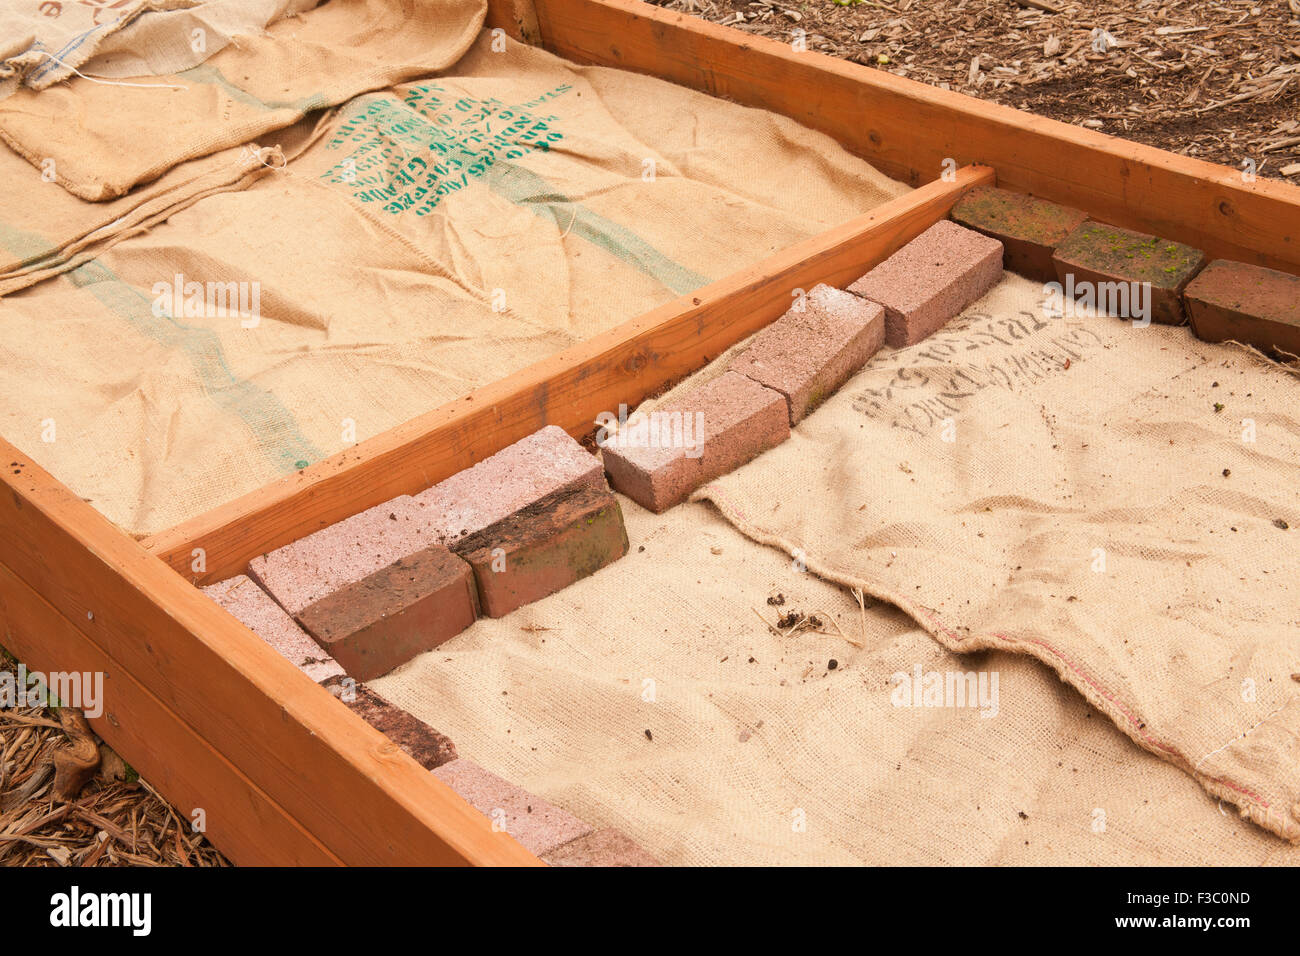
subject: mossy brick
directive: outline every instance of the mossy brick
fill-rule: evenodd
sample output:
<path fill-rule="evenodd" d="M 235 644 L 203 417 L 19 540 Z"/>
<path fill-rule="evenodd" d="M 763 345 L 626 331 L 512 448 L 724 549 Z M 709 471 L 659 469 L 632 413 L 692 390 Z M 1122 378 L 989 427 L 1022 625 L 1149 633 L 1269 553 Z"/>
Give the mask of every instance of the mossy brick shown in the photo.
<path fill-rule="evenodd" d="M 1300 355 L 1300 277 L 1258 266 L 1225 260 L 1214 260 L 1187 285 L 1184 296 L 1193 329 L 1198 338 L 1212 342 L 1234 340 L 1265 350 L 1277 348 L 1293 355 Z"/>
<path fill-rule="evenodd" d="M 464 758 L 460 758 L 431 771 L 435 776 L 491 821 L 494 831 L 511 836 L 527 850 L 540 857 L 590 832 L 592 827 L 574 816 Z"/>
<path fill-rule="evenodd" d="M 580 837 L 549 852 L 542 857 L 543 862 L 555 867 L 657 867 L 661 864 L 647 852 L 619 830 L 608 828 L 602 828 Z"/>
<path fill-rule="evenodd" d="M 421 520 L 436 542 L 449 544 L 483 529 L 542 498 L 583 486 L 606 487 L 600 461 L 560 427 L 549 425 L 415 496 L 415 502 L 422 512 Z"/>
<path fill-rule="evenodd" d="M 947 220 L 940 220 L 848 287 L 848 291 L 880 304 L 885 308 L 886 342 L 895 349 L 918 343 L 939 329 L 986 293 L 1002 276 L 1003 248 L 1001 242 Z"/>
<path fill-rule="evenodd" d="M 392 703 L 368 687 L 347 683 L 339 676 L 323 683 L 324 687 L 370 725 L 385 735 L 405 753 L 426 769 L 431 770 L 457 759 L 457 753 L 454 744 L 450 739 L 404 709 Z"/>
<path fill-rule="evenodd" d="M 476 620 L 478 612 L 477 593 L 470 565 L 438 544 L 397 560 L 386 567 L 313 603 L 297 615 L 297 620 L 327 652 L 333 656 L 354 679 L 365 680 L 376 678 L 461 632 Z"/>
<path fill-rule="evenodd" d="M 473 569 L 483 615 L 496 618 L 554 593 L 616 561 L 628 552 L 628 539 L 618 499 L 604 487 L 585 486 L 532 503 L 510 517 L 456 543 L 453 548 Z"/>
<path fill-rule="evenodd" d="M 1053 255 L 1055 248 L 1088 217 L 1085 212 L 1026 194 L 989 186 L 974 188 L 957 202 L 951 212 L 952 221 L 1002 242 L 1004 250 L 1004 267 L 1023 276 L 1045 282 L 1053 281 L 1056 277 Z"/>
<path fill-rule="evenodd" d="M 241 575 L 203 588 L 204 593 L 212 599 L 279 653 L 318 683 L 344 674 L 343 668 L 318 645 L 285 611 L 282 607 L 247 576 Z"/>
<path fill-rule="evenodd" d="M 1082 283 L 1102 284 L 1119 282 L 1147 284 L 1150 289 L 1150 319 L 1156 323 L 1178 325 L 1186 321 L 1181 296 L 1188 283 L 1206 261 L 1202 250 L 1177 242 L 1088 219 L 1073 231 L 1057 248 L 1053 258 L 1058 280 L 1065 286 L 1069 275 L 1076 290 Z"/>
<path fill-rule="evenodd" d="M 820 283 L 784 314 L 756 336 L 748 347 L 731 362 L 730 368 L 785 396 L 789 407 L 790 425 L 795 425 L 833 393 L 885 343 L 884 307 L 841 290 Z"/>
<path fill-rule="evenodd" d="M 784 396 L 730 369 L 690 393 L 664 403 L 650 414 L 640 413 L 602 444 L 602 456 L 613 487 L 649 510 L 659 513 L 685 500 L 696 488 L 741 466 L 789 437 L 789 409 Z M 666 432 L 683 441 L 661 441 Z"/>

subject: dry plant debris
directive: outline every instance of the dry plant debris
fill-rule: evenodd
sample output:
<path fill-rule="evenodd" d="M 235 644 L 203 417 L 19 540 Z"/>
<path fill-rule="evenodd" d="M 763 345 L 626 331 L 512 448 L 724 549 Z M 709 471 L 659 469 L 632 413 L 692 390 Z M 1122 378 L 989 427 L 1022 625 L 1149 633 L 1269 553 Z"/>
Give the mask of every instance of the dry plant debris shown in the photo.
<path fill-rule="evenodd" d="M 807 48 L 941 87 L 1183 154 L 1242 169 L 1248 159 L 1262 179 L 1300 176 L 1300 0 L 925 0 L 822 0 L 800 3 L 761 0 L 650 0 L 745 32 L 793 43 L 796 30 L 804 30 Z"/>
<path fill-rule="evenodd" d="M 190 821 L 144 782 L 116 754 L 93 735 L 80 712 L 41 707 L 0 709 L 0 866 L 227 866 L 229 862 L 200 834 L 192 832 Z M 16 674 L 17 664 L 0 651 L 0 669 Z M 55 796 L 64 787 L 66 800 Z"/>

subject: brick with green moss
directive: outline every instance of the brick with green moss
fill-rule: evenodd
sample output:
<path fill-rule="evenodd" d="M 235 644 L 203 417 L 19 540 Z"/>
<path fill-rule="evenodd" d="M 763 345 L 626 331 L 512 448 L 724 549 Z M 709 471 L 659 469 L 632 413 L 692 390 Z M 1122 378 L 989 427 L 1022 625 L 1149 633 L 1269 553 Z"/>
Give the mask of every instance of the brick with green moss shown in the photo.
<path fill-rule="evenodd" d="M 953 208 L 951 218 L 960 224 L 1001 241 L 1004 246 L 1004 264 L 1006 268 L 1031 278 L 1048 281 L 1055 277 L 1052 255 L 1054 250 L 1087 217 L 1084 212 L 1022 193 L 994 187 L 978 187 L 961 199 Z"/>
<path fill-rule="evenodd" d="M 1057 247 L 1054 258 L 1058 278 L 1063 284 L 1067 274 L 1072 274 L 1074 283 L 1133 282 L 1149 284 L 1151 289 L 1152 320 L 1166 324 L 1184 324 L 1185 314 L 1181 300 L 1182 291 L 1206 261 L 1203 251 L 1179 242 L 1089 220 L 1078 227 Z"/>

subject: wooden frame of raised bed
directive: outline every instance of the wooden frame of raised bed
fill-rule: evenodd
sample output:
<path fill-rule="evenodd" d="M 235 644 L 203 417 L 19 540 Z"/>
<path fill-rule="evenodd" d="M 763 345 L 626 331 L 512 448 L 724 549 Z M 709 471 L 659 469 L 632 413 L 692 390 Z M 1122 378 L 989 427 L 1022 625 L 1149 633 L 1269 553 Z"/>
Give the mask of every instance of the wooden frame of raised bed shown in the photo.
<path fill-rule="evenodd" d="M 633 70 L 793 117 L 917 189 L 851 221 L 257 491 L 143 541 L 135 541 L 11 446 L 0 441 L 5 492 L 0 501 L 0 642 L 33 669 L 104 672 L 106 708 L 93 727 L 180 810 L 204 809 L 209 839 L 237 864 L 537 864 L 537 860 L 392 744 L 194 587 L 241 572 L 250 558 L 393 497 L 421 490 L 551 422 L 583 435 L 599 412 L 637 401 L 695 370 L 787 309 L 791 288 L 850 282 L 943 216 L 974 185 L 997 184 L 1084 209 L 1098 219 L 1187 242 L 1211 254 L 1300 274 L 1300 189 L 1272 181 L 1245 182 L 1240 172 L 1076 128 L 627 0 L 491 0 L 487 24 L 571 60 Z M 200 552 L 205 573 L 191 573 Z"/>

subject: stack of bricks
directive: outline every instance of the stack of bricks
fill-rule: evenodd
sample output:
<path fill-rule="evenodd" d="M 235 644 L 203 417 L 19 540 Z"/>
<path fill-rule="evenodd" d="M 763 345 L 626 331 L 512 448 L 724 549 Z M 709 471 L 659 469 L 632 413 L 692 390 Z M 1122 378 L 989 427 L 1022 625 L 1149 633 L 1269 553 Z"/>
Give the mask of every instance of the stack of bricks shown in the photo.
<path fill-rule="evenodd" d="M 618 502 L 606 484 L 600 461 L 558 427 L 548 426 L 415 496 L 400 496 L 250 561 L 247 574 L 209 587 L 208 593 L 319 682 L 344 673 L 357 680 L 374 679 L 461 632 L 483 612 L 496 617 L 556 592 L 625 555 L 628 542 Z"/>
<path fill-rule="evenodd" d="M 401 496 L 251 561 L 246 574 L 203 588 L 207 594 L 313 680 L 320 683 L 429 770 L 456 759 L 456 749 L 447 738 L 357 682 L 373 679 L 457 634 L 476 620 L 481 608 L 495 617 L 548 595 L 622 557 L 629 547 L 618 502 L 606 486 L 599 461 L 559 428 L 552 425 L 418 495 Z"/>
<path fill-rule="evenodd" d="M 338 699 L 546 862 L 559 866 L 644 866 L 658 863 L 619 831 L 593 827 L 458 756 L 451 740 L 357 681 L 369 680 L 450 638 L 473 622 L 481 611 L 497 617 L 561 589 L 625 555 L 629 547 L 620 507 L 605 482 L 600 462 L 560 429 L 552 425 L 415 496 L 401 496 L 251 561 L 247 573 L 204 588 L 206 594 Z"/>
<path fill-rule="evenodd" d="M 250 561 L 248 574 L 351 678 L 370 681 L 460 633 L 483 613 L 497 617 L 553 593 L 623 556 L 629 547 L 619 505 L 605 483 L 600 462 L 557 426 L 549 426 L 415 496 L 400 496 Z"/>
<path fill-rule="evenodd" d="M 1072 299 L 1080 289 L 1098 290 L 1102 283 L 1144 284 L 1150 291 L 1150 298 L 1142 308 L 1150 312 L 1144 317 L 1167 325 L 1185 322 L 1181 293 L 1204 263 L 1204 254 L 1198 249 L 1156 236 L 1135 232 L 1088 219 L 1084 212 L 1033 197 L 992 187 L 979 187 L 954 205 L 952 219 L 1004 243 L 1006 268 L 1044 283 L 1059 282 L 1064 295 Z M 1137 300 L 1127 295 L 1121 297 L 1127 309 L 1136 305 Z"/>

